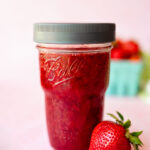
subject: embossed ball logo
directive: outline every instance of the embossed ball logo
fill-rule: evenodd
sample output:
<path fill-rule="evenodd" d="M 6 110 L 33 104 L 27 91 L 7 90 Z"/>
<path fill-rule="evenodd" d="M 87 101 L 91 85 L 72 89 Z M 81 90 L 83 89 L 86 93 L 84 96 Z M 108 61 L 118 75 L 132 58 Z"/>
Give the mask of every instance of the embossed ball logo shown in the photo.
<path fill-rule="evenodd" d="M 46 76 L 49 82 L 50 82 L 54 85 L 53 86 L 60 84 L 73 78 L 76 77 L 79 72 L 79 70 L 83 68 L 84 64 L 84 61 L 82 59 L 75 57 L 63 57 L 59 56 L 55 57 L 52 56 L 50 57 L 45 58 L 44 65 L 44 69 L 46 72 Z"/>

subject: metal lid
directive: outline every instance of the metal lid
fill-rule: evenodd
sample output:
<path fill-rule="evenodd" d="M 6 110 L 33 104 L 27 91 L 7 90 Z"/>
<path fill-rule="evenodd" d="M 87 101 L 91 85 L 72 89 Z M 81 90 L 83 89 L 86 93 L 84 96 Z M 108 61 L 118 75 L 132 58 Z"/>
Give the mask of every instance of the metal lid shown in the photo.
<path fill-rule="evenodd" d="M 111 42 L 115 40 L 115 24 L 111 23 L 38 23 L 34 24 L 34 41 L 38 43 L 53 44 L 82 44 L 87 43 L 85 44 L 92 43 L 102 43 Z"/>

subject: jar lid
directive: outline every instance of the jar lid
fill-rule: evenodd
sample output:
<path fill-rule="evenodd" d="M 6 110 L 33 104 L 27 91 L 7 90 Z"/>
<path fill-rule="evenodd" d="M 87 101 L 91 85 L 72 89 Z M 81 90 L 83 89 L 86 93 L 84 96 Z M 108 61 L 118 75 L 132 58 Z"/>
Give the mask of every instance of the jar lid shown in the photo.
<path fill-rule="evenodd" d="M 34 41 L 38 43 L 51 44 L 82 44 L 102 43 L 111 42 L 115 40 L 115 24 L 113 23 L 35 23 L 34 26 Z"/>

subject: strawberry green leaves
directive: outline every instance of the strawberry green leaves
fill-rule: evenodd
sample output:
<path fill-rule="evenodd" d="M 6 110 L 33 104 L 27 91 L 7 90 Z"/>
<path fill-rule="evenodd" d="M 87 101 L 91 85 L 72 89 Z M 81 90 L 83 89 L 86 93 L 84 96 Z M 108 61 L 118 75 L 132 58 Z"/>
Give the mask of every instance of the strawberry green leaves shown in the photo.
<path fill-rule="evenodd" d="M 123 122 L 123 126 L 126 130 L 127 129 L 131 126 L 131 122 L 132 121 L 128 120 L 124 123 Z"/>
<path fill-rule="evenodd" d="M 116 116 L 110 113 L 107 114 L 114 119 L 115 119 L 118 124 L 123 125 L 124 118 L 122 114 L 121 113 L 117 111 L 117 115 L 119 116 Z M 129 122 L 128 120 L 127 125 L 125 123 L 125 126 L 127 126 Z M 119 118 L 118 119 L 118 117 L 119 117 Z"/>
<path fill-rule="evenodd" d="M 142 146 L 143 144 L 139 137 L 143 132 L 144 131 L 140 131 L 138 132 L 132 132 L 129 136 L 129 141 L 133 144 L 134 150 L 139 150 L 139 146 Z"/>
<path fill-rule="evenodd" d="M 123 122 L 120 120 L 114 115 L 110 113 L 106 114 L 108 115 L 114 119 L 115 119 L 118 124 L 123 125 Z"/>
<path fill-rule="evenodd" d="M 132 132 L 131 135 L 134 136 L 138 137 L 139 136 L 144 132 L 142 131 L 138 131 L 140 132 Z"/>
<path fill-rule="evenodd" d="M 116 112 L 118 116 L 116 116 L 112 114 L 108 113 L 109 116 L 116 120 L 116 124 L 117 122 L 118 124 L 123 126 L 124 127 L 126 131 L 125 136 L 130 142 L 133 146 L 134 150 L 139 150 L 139 146 L 142 146 L 143 144 L 139 137 L 143 132 L 143 131 L 134 132 L 130 133 L 129 128 L 131 125 L 131 121 L 129 119 L 126 121 L 124 121 L 124 119 L 123 115 L 119 112 L 118 111 Z"/>
<path fill-rule="evenodd" d="M 129 138 L 130 143 L 133 144 L 134 150 L 139 150 L 139 146 L 142 146 L 143 144 L 139 137 L 134 136 L 130 135 Z"/>
<path fill-rule="evenodd" d="M 117 113 L 121 120 L 124 121 L 124 119 L 123 115 L 119 112 L 117 110 Z"/>
<path fill-rule="evenodd" d="M 130 142 L 136 145 L 140 145 L 140 146 L 144 144 L 142 142 L 138 137 L 130 135 L 129 138 Z"/>
<path fill-rule="evenodd" d="M 110 113 L 107 113 L 107 115 L 108 115 L 115 119 L 116 121 L 119 120 L 116 116 Z"/>

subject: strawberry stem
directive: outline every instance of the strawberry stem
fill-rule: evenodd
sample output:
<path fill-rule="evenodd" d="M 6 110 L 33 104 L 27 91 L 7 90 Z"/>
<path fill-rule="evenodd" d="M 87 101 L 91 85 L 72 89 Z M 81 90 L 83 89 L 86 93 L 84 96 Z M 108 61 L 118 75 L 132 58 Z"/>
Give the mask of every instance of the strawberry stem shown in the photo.
<path fill-rule="evenodd" d="M 129 138 L 130 134 L 129 129 L 126 129 L 126 131 L 125 135 L 127 139 Z"/>
<path fill-rule="evenodd" d="M 134 144 L 133 145 L 134 150 L 139 150 L 138 145 Z"/>

